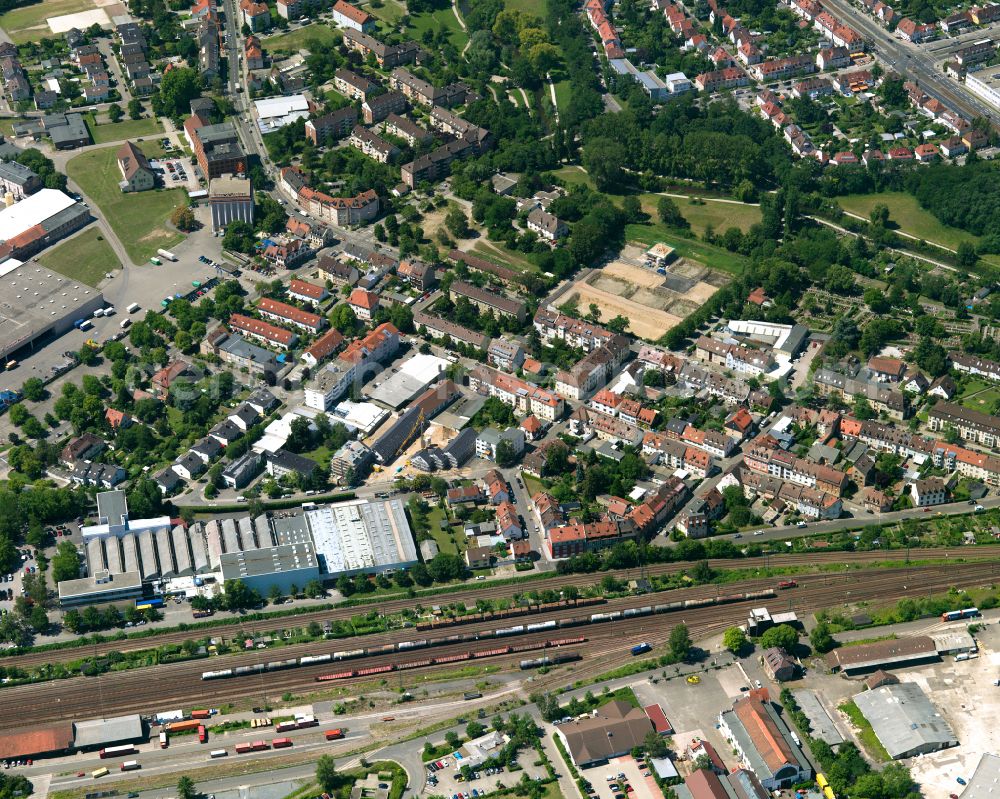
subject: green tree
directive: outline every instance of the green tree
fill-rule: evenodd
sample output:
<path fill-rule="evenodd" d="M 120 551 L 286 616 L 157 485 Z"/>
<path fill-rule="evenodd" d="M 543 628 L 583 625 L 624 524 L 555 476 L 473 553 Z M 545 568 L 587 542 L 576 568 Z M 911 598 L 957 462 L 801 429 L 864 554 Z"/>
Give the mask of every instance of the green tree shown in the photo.
<path fill-rule="evenodd" d="M 316 765 L 316 779 L 323 791 L 331 793 L 337 788 L 340 782 L 340 778 L 337 772 L 334 758 L 329 755 L 321 755 L 318 759 Z"/>
<path fill-rule="evenodd" d="M 183 775 L 178 779 L 177 786 L 177 791 L 178 799 L 194 799 L 198 796 L 197 791 L 194 781 L 190 777 Z"/>
<path fill-rule="evenodd" d="M 134 98 L 129 101 L 127 108 L 130 119 L 137 120 L 142 117 L 143 109 L 142 102 Z"/>
<path fill-rule="evenodd" d="M 625 155 L 620 143 L 604 137 L 596 137 L 585 143 L 582 153 L 582 164 L 600 191 L 606 191 L 621 184 L 624 176 Z"/>
<path fill-rule="evenodd" d="M 774 647 L 778 647 L 790 652 L 794 649 L 798 641 L 798 634 L 796 630 L 788 625 L 782 624 L 771 628 L 764 632 L 760 639 L 760 643 L 763 648 L 768 649 Z"/>
<path fill-rule="evenodd" d="M 734 654 L 739 655 L 743 652 L 750 642 L 742 628 L 734 626 L 726 629 L 723 636 L 723 646 Z"/>
<path fill-rule="evenodd" d="M 682 622 L 673 628 L 670 634 L 668 644 L 671 655 L 676 659 L 682 661 L 686 660 L 692 647 L 692 643 L 687 626 Z"/>
<path fill-rule="evenodd" d="M 56 554 L 52 559 L 52 576 L 55 583 L 79 577 L 81 563 L 79 554 L 75 546 L 69 540 L 62 540 L 58 545 Z"/>
<path fill-rule="evenodd" d="M 452 205 L 447 212 L 445 218 L 445 224 L 449 231 L 457 238 L 466 238 L 469 234 L 469 228 L 467 216 L 462 208 L 457 205 Z"/>
<path fill-rule="evenodd" d="M 682 228 L 687 228 L 690 226 L 687 220 L 681 213 L 677 204 L 672 198 L 665 196 L 660 196 L 657 201 L 657 216 L 660 222 L 671 227 Z"/>
<path fill-rule="evenodd" d="M 154 110 L 158 104 L 157 114 L 173 117 L 181 117 L 189 112 L 190 101 L 200 96 L 202 88 L 202 82 L 200 74 L 196 70 L 186 67 L 173 68 L 164 74 L 160 83 L 160 89 L 154 100 Z"/>
<path fill-rule="evenodd" d="M 644 738 L 643 747 L 649 756 L 655 758 L 663 758 L 668 756 L 669 752 L 667 744 L 663 736 L 659 735 L 656 731 L 650 730 Z"/>
<path fill-rule="evenodd" d="M 978 256 L 974 245 L 969 240 L 964 240 L 959 243 L 956 252 L 956 258 L 959 265 L 968 268 L 974 267 L 978 260 Z"/>
<path fill-rule="evenodd" d="M 40 378 L 32 377 L 26 380 L 22 387 L 21 391 L 24 399 L 34 402 L 38 402 L 44 399 L 46 395 L 46 390 L 43 382 Z"/>
<path fill-rule="evenodd" d="M 272 584 L 268 593 L 268 598 L 271 604 L 280 604 L 283 595 L 280 587 L 276 584 Z"/>
<path fill-rule="evenodd" d="M 516 462 L 517 458 L 517 454 L 513 445 L 509 440 L 505 439 L 498 442 L 496 450 L 496 463 L 501 468 L 511 468 Z"/>
<path fill-rule="evenodd" d="M 117 123 L 124 116 L 124 112 L 120 105 L 115 102 L 108 107 L 108 117 L 112 123 Z"/>
<path fill-rule="evenodd" d="M 810 634 L 810 644 L 815 651 L 821 654 L 828 652 L 834 648 L 836 644 L 830 632 L 829 625 L 825 622 L 821 620 L 813 629 Z"/>

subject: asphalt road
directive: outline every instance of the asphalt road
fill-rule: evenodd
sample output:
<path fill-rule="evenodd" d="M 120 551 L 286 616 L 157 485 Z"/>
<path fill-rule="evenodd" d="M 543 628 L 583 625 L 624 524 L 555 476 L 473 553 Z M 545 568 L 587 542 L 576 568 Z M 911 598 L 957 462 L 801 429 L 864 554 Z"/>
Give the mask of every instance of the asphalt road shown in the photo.
<path fill-rule="evenodd" d="M 870 42 L 874 44 L 874 49 L 880 60 L 920 86 L 924 91 L 970 119 L 980 116 L 988 118 L 995 123 L 1000 122 L 1000 111 L 991 108 L 965 90 L 963 86 L 946 78 L 935 63 L 938 57 L 924 45 L 911 45 L 892 35 L 880 23 L 847 0 L 824 0 L 824 4 L 835 14 L 857 30 Z"/>

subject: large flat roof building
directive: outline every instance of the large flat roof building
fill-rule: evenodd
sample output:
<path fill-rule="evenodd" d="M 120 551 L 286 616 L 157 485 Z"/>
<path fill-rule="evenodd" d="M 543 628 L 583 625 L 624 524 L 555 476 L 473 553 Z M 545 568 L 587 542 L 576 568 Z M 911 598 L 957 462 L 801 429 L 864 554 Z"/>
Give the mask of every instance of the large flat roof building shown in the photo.
<path fill-rule="evenodd" d="M 401 365 L 397 371 L 370 392 L 370 399 L 394 410 L 402 406 L 438 379 L 445 372 L 449 365 L 445 359 L 429 354 L 416 354 Z"/>
<path fill-rule="evenodd" d="M 72 329 L 76 319 L 91 317 L 93 311 L 105 305 L 103 294 L 95 289 L 85 286 L 42 267 L 34 261 L 23 263 L 13 260 L 0 264 L 0 358 L 6 360 L 7 356 L 39 340 L 60 335 Z M 30 202 L 30 197 L 17 205 Z"/>
<path fill-rule="evenodd" d="M 253 196 L 250 178 L 235 177 L 231 175 L 224 175 L 210 180 L 209 191 L 209 202 L 212 214 L 213 231 L 223 229 L 234 221 L 241 221 L 253 225 Z"/>
<path fill-rule="evenodd" d="M 60 607 L 69 607 L 95 604 L 139 598 L 143 595 L 142 578 L 138 571 L 134 571 L 112 574 L 108 571 L 99 570 L 86 577 L 70 580 L 64 580 L 58 583 Z"/>
<path fill-rule="evenodd" d="M 854 701 L 858 708 L 871 725 L 880 742 L 893 759 L 900 759 L 937 751 L 959 745 L 956 735 L 947 722 L 916 683 L 902 683 L 894 685 L 887 685 L 856 695 Z"/>
<path fill-rule="evenodd" d="M 993 799 L 993 795 L 1000 780 L 1000 756 L 988 753 L 984 753 L 966 787 L 961 794 L 961 799 Z"/>
<path fill-rule="evenodd" d="M 566 723 L 555 728 L 555 732 L 562 740 L 574 763 L 580 768 L 631 752 L 632 748 L 643 745 L 644 737 L 654 729 L 651 721 L 641 709 L 633 707 L 624 701 L 615 700 L 597 709 L 595 716 Z"/>
<path fill-rule="evenodd" d="M 136 741 L 145 740 L 142 718 L 136 714 L 109 718 L 88 720 L 74 723 L 74 744 L 77 749 L 89 749 Z"/>
<path fill-rule="evenodd" d="M 414 565 L 418 560 L 413 534 L 407 521 L 403 505 L 399 500 L 371 501 L 359 499 L 320 507 L 305 511 L 304 516 L 324 572 L 330 575 L 382 572 Z"/>
<path fill-rule="evenodd" d="M 309 542 L 301 542 L 257 549 L 223 553 L 219 557 L 223 580 L 240 580 L 249 587 L 265 594 L 276 584 L 283 593 L 288 593 L 292 584 L 300 586 L 319 578 L 319 566 L 314 547 Z"/>

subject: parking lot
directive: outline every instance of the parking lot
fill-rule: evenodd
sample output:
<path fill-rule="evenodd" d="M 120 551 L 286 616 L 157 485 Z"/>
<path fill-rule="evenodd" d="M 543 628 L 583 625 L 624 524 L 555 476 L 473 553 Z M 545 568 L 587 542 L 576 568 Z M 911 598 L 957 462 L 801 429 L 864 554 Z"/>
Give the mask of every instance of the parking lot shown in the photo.
<path fill-rule="evenodd" d="M 460 770 L 462 761 L 450 756 L 437 762 L 445 763 L 444 767 L 434 771 L 428 770 L 428 778 L 424 791 L 425 795 L 440 795 L 448 799 L 473 799 L 495 790 L 501 785 L 510 786 L 519 781 L 526 772 L 531 779 L 544 779 L 547 775 L 543 766 L 533 766 L 538 754 L 531 749 L 520 753 L 517 763 L 521 767 L 513 771 L 506 767 L 491 774 L 484 770 L 473 771 L 473 779 L 466 781 L 462 779 Z"/>
<path fill-rule="evenodd" d="M 150 166 L 159 174 L 165 188 L 179 188 L 183 187 L 193 191 L 201 187 L 195 175 L 194 168 L 191 164 L 189 159 L 181 157 L 163 157 L 165 158 L 150 160 Z M 162 140 L 161 144 L 169 144 L 169 140 Z"/>
<path fill-rule="evenodd" d="M 630 756 L 611 759 L 608 764 L 581 770 L 582 776 L 590 782 L 599 799 L 663 799 L 663 794 L 649 770 Z"/>

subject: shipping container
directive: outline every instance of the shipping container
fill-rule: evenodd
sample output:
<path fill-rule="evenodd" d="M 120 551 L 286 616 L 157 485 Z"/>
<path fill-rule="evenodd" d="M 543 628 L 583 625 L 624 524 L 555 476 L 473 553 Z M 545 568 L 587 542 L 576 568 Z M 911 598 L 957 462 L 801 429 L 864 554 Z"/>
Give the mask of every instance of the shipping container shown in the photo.
<path fill-rule="evenodd" d="M 137 770 L 141 767 L 137 760 L 133 760 L 123 762 L 120 766 L 120 771 L 128 771 Z"/>
<path fill-rule="evenodd" d="M 329 730 L 325 732 L 325 737 L 327 741 L 333 740 L 337 740 L 345 738 L 345 733 L 343 729 L 337 728 L 339 729 Z"/>
<path fill-rule="evenodd" d="M 191 715 L 191 719 L 210 719 L 212 714 L 210 710 L 206 709 L 200 709 L 198 710 L 192 710 Z"/>
<path fill-rule="evenodd" d="M 205 744 L 208 740 L 208 735 L 206 727 L 203 725 L 199 725 L 197 732 L 198 738 L 200 743 Z"/>
<path fill-rule="evenodd" d="M 109 770 L 105 767 L 102 767 L 92 772 L 92 777 L 96 779 L 105 776 L 109 774 Z"/>
<path fill-rule="evenodd" d="M 132 754 L 136 753 L 136 749 L 132 744 L 105 748 L 99 751 L 99 757 L 102 759 L 115 758 L 120 756 Z"/>
<path fill-rule="evenodd" d="M 181 732 L 185 731 L 196 730 L 201 726 L 199 720 L 194 719 L 177 722 L 172 722 L 165 725 L 166 731 L 169 733 Z"/>
<path fill-rule="evenodd" d="M 272 745 L 274 749 L 291 747 L 293 744 L 292 740 L 286 737 L 284 738 L 277 738 L 272 741 Z"/>
<path fill-rule="evenodd" d="M 227 756 L 227 749 L 219 749 L 217 750 L 213 750 L 210 754 L 210 758 L 219 758 Z"/>

